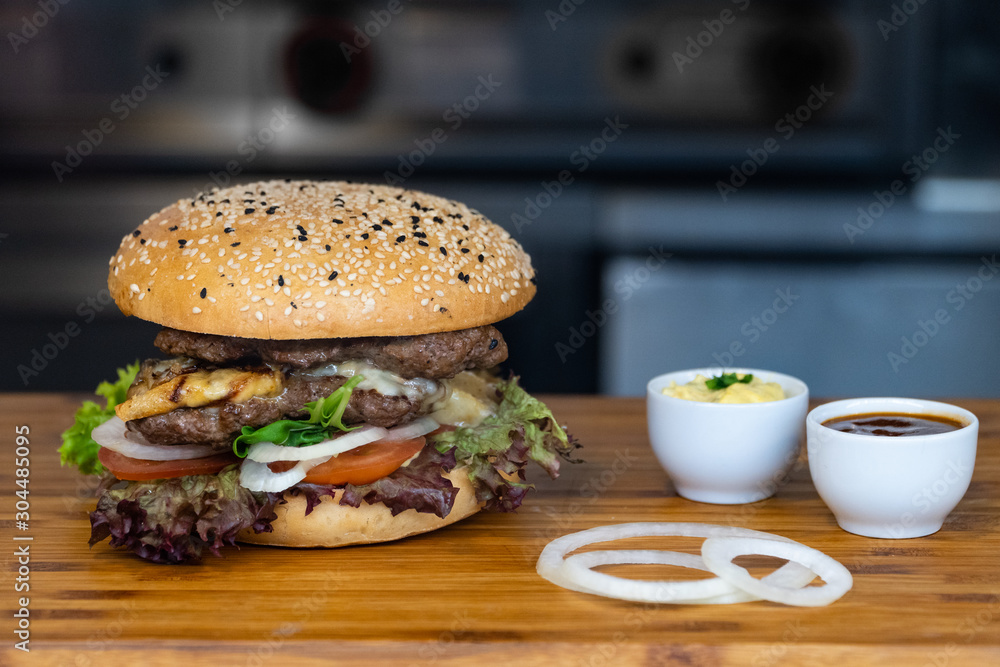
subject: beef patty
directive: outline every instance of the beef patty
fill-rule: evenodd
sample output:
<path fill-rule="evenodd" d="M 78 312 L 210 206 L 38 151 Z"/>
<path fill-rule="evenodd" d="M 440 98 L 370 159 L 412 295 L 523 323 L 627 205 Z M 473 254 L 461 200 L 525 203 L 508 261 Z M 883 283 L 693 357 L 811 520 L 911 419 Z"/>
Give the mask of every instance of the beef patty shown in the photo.
<path fill-rule="evenodd" d="M 169 355 L 191 357 L 218 364 L 275 364 L 301 368 L 356 359 L 365 359 L 380 368 L 408 378 L 417 377 L 435 379 L 452 377 L 465 370 L 492 368 L 506 360 L 508 353 L 506 343 L 498 330 L 490 324 L 464 330 L 409 336 L 298 340 L 267 340 L 200 334 L 167 328 L 160 331 L 155 340 L 155 345 Z"/>
<path fill-rule="evenodd" d="M 312 376 L 293 373 L 286 378 L 284 391 L 275 398 L 254 397 L 242 403 L 226 403 L 198 408 L 180 408 L 166 413 L 129 421 L 126 426 L 131 430 L 142 434 L 149 443 L 161 445 L 186 444 L 206 444 L 223 451 L 231 448 L 233 440 L 239 435 L 243 426 L 260 427 L 281 419 L 307 417 L 308 413 L 303 407 L 305 403 L 325 398 L 346 382 L 346 378 L 339 376 Z M 424 402 L 419 398 L 385 395 L 372 390 L 354 389 L 342 420 L 348 424 L 366 423 L 388 428 L 412 420 L 421 409 Z M 143 366 L 156 362 L 150 359 Z"/>

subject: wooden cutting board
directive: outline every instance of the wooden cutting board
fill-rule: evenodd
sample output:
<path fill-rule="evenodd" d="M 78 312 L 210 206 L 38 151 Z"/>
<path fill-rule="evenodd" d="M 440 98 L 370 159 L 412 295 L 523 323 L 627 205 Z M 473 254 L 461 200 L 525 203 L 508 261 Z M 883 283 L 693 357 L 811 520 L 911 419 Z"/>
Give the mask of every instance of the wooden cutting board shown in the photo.
<path fill-rule="evenodd" d="M 804 462 L 772 499 L 745 506 L 715 506 L 679 499 L 649 450 L 642 400 L 592 397 L 549 397 L 548 403 L 584 444 L 585 463 L 566 467 L 558 482 L 536 475 L 537 488 L 516 515 L 481 514 L 441 531 L 388 544 L 329 550 L 295 550 L 247 546 L 190 566 L 154 565 L 103 544 L 88 548 L 91 481 L 58 464 L 59 437 L 83 395 L 0 395 L 0 431 L 9 459 L 2 472 L 5 641 L 0 656 L 3 665 L 326 665 L 334 662 L 372 664 L 662 665 L 829 665 L 858 664 L 950 666 L 1000 664 L 1000 401 L 954 400 L 981 419 L 979 454 L 972 487 L 937 535 L 902 541 L 867 539 L 841 531 L 813 488 Z M 576 593 L 556 587 L 535 574 L 535 559 L 550 538 L 593 526 L 632 521 L 687 521 L 734 525 L 777 533 L 822 550 L 842 562 L 854 574 L 854 589 L 826 608 L 795 608 L 767 602 L 722 606 L 647 606 Z M 30 427 L 30 519 L 27 530 L 18 530 L 13 519 L 17 488 L 12 470 L 17 425 Z M 30 654 L 15 648 L 19 597 L 28 597 Z M 621 573 L 675 578 L 686 571 L 633 568 Z M 661 548 L 697 548 L 697 543 L 662 539 L 650 543 Z M 27 545 L 30 555 L 25 576 L 14 551 Z M 31 591 L 16 592 L 19 577 Z"/>

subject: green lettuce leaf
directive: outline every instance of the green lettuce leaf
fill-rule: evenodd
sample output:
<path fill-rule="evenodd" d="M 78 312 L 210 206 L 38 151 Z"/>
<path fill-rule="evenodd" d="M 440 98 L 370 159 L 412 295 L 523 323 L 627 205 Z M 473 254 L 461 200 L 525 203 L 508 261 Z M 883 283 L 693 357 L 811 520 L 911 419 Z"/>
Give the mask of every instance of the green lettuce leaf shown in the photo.
<path fill-rule="evenodd" d="M 310 415 L 308 419 L 300 420 L 280 420 L 256 429 L 249 426 L 242 427 L 241 434 L 234 440 L 233 447 L 234 453 L 241 458 L 246 457 L 249 447 L 259 442 L 271 442 L 281 446 L 300 447 L 316 444 L 328 439 L 332 430 L 348 431 L 358 427 L 348 427 L 343 423 L 342 418 L 354 389 L 364 378 L 360 375 L 354 375 L 344 384 L 324 399 L 304 404 Z"/>
<path fill-rule="evenodd" d="M 550 409 L 543 403 L 526 392 L 519 386 L 517 376 L 498 384 L 498 392 L 501 400 L 494 416 L 488 417 L 477 427 L 464 427 L 434 435 L 433 444 L 442 454 L 454 447 L 457 463 L 470 467 L 470 478 L 477 486 L 477 497 L 490 511 L 512 511 L 518 507 L 524 495 L 533 486 L 526 482 L 525 469 L 529 460 L 535 462 L 553 478 L 559 475 L 560 459 L 575 462 L 570 455 L 579 446 L 556 421 Z"/>
<path fill-rule="evenodd" d="M 117 370 L 118 378 L 115 382 L 100 382 L 95 393 L 106 398 L 106 407 L 102 407 L 93 401 L 85 401 L 75 414 L 75 423 L 62 434 L 62 445 L 59 450 L 62 465 L 75 465 L 84 475 L 99 474 L 105 470 L 98 460 L 98 451 L 100 447 L 90 436 L 92 430 L 114 416 L 114 408 L 126 400 L 128 389 L 134 381 L 141 364 L 137 361 L 125 368 Z"/>

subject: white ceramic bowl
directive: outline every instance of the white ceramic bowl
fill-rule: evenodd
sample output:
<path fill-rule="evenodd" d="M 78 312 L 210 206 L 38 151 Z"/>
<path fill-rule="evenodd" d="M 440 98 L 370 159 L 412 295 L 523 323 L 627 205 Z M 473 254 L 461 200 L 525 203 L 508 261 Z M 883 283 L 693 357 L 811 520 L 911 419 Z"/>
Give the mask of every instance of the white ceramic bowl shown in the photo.
<path fill-rule="evenodd" d="M 765 370 L 745 368 L 702 368 L 669 373 L 655 377 L 647 385 L 647 419 L 650 439 L 654 452 L 681 496 L 695 501 L 720 504 L 738 504 L 758 501 L 773 495 L 798 456 L 801 446 L 804 420 L 808 407 L 808 388 L 802 381 L 790 376 Z M 662 390 L 673 382 L 684 385 L 700 374 L 710 378 L 724 372 L 751 373 L 767 382 L 776 382 L 782 386 L 786 398 L 778 401 L 748 404 L 725 404 L 697 402 L 663 395 Z"/>
<path fill-rule="evenodd" d="M 978 420 L 972 412 L 949 404 L 926 400 L 901 398 L 857 398 L 826 403 L 811 410 L 806 421 L 810 473 L 817 491 L 844 530 L 863 536 L 882 538 L 911 538 L 932 534 L 940 529 L 944 520 L 965 494 L 974 469 L 978 432 Z M 965 423 L 961 429 L 939 434 L 894 437 L 846 433 L 821 425 L 826 420 L 849 415 L 886 412 L 893 413 L 944 415 Z"/>

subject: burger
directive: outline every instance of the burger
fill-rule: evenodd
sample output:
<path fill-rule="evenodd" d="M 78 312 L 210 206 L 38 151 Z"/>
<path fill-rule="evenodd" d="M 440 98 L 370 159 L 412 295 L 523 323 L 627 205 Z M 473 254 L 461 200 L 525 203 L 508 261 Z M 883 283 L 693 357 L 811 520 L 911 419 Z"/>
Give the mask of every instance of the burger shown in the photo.
<path fill-rule="evenodd" d="M 163 326 L 153 342 L 164 355 L 119 370 L 117 380 L 98 386 L 108 404 L 84 403 L 63 438 L 62 461 L 101 476 L 96 508 L 91 514 L 91 546 L 105 540 L 155 562 L 186 562 L 239 542 L 295 547 L 327 547 L 388 541 L 441 528 L 482 510 L 508 512 L 517 509 L 529 487 L 525 471 L 532 460 L 554 478 L 577 446 L 547 408 L 518 385 L 518 377 L 495 372 L 509 352 L 495 323 L 521 310 L 536 293 L 534 271 L 525 250 L 503 229 L 461 203 L 411 190 L 367 184 L 283 180 L 254 183 L 209 191 L 160 210 L 127 235 L 110 262 L 108 288 L 122 312 Z"/>

